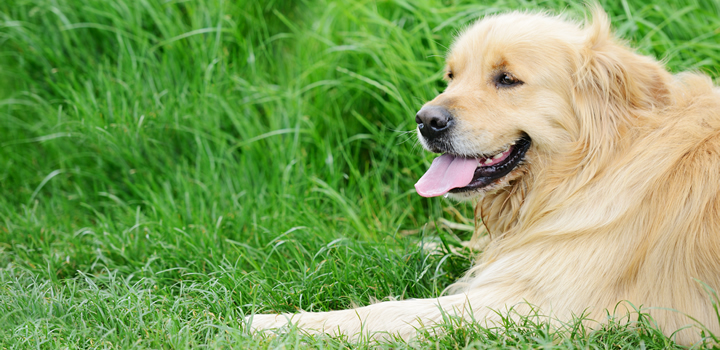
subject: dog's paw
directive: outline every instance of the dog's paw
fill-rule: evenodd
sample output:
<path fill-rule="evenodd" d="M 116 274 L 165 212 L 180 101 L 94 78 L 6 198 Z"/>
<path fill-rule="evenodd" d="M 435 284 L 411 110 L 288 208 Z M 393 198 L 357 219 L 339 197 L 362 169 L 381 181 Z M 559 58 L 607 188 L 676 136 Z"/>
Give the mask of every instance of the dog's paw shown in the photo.
<path fill-rule="evenodd" d="M 245 322 L 253 331 L 280 328 L 288 324 L 287 316 L 280 314 L 253 314 L 245 317 Z"/>

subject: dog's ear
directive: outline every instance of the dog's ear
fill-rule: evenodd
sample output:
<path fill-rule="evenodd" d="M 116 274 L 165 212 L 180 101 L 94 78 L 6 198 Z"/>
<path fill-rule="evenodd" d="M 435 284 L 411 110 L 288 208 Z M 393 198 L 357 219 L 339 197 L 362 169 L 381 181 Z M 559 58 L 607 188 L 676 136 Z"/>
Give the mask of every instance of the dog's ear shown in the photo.
<path fill-rule="evenodd" d="M 669 75 L 659 63 L 653 59 L 635 53 L 613 38 L 608 17 L 599 5 L 591 6 L 592 20 L 584 29 L 586 36 L 579 55 L 579 60 L 574 76 L 573 100 L 575 112 L 579 120 L 582 142 L 591 147 L 612 141 L 618 134 L 622 127 L 638 116 L 640 110 L 649 110 L 667 105 L 669 93 L 667 86 Z"/>

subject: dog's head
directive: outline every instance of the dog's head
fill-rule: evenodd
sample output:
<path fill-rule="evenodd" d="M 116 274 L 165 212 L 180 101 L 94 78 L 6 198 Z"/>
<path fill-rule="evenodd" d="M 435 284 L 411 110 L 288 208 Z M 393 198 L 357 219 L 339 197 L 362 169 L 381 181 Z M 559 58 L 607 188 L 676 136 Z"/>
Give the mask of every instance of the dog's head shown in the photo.
<path fill-rule="evenodd" d="M 423 106 L 416 116 L 417 128 L 421 144 L 429 151 L 442 154 L 415 186 L 419 194 L 430 197 L 450 193 L 455 199 L 469 199 L 507 186 L 533 170 L 534 164 L 551 164 L 556 160 L 580 149 L 590 153 L 615 139 L 622 125 L 630 117 L 633 109 L 650 108 L 663 103 L 665 71 L 651 59 L 637 55 L 612 39 L 607 16 L 598 6 L 593 11 L 593 22 L 584 26 L 557 17 L 544 14 L 513 13 L 485 18 L 464 31 L 453 45 L 448 55 L 445 78 L 449 84 L 445 91 Z"/>

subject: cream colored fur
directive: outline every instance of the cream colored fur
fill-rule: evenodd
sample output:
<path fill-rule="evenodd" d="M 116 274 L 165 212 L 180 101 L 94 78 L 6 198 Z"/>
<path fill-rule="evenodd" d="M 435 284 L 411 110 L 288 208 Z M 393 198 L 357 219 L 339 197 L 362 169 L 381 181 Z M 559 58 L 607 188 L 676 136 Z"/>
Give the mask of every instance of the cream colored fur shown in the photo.
<path fill-rule="evenodd" d="M 278 328 L 291 321 L 307 330 L 356 336 L 362 333 L 388 332 L 411 338 L 419 327 L 443 322 L 442 312 L 491 322 L 499 318 L 495 311 L 527 302 L 562 321 L 585 312 L 602 323 L 608 313 L 623 316 L 627 311 L 622 301 L 645 307 L 667 335 L 697 320 L 711 331 L 720 335 L 718 320 L 703 284 L 720 290 L 720 96 L 708 77 L 690 72 L 672 76 L 654 59 L 639 55 L 611 36 L 608 18 L 597 6 L 589 23 L 581 25 L 546 14 L 513 13 L 485 18 L 463 32 L 452 47 L 447 61 L 453 77 L 445 91 L 427 104 L 449 108 L 457 121 L 452 142 L 463 155 L 492 154 L 525 133 L 533 140 L 523 165 L 486 190 L 454 197 L 477 202 L 477 212 L 493 238 L 478 262 L 463 279 L 451 287 L 454 294 L 434 298 L 383 302 L 350 310 L 288 315 L 253 315 L 253 329 Z M 498 70 L 507 70 L 525 83 L 513 89 L 497 89 L 490 78 Z M 679 331 L 675 339 L 683 344 L 700 340 L 699 327 Z"/>

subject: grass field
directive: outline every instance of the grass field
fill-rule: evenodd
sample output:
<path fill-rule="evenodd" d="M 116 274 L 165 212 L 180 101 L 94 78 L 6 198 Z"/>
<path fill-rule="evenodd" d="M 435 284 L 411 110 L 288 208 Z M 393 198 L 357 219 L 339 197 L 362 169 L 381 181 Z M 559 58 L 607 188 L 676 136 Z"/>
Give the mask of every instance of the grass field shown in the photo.
<path fill-rule="evenodd" d="M 439 218 L 472 226 L 471 206 L 417 196 L 412 186 L 434 158 L 420 149 L 413 135 L 415 111 L 442 88 L 442 64 L 445 51 L 456 32 L 482 15 L 513 9 L 548 9 L 583 18 L 583 4 L 548 0 L 466 1 L 456 0 L 374 1 L 216 0 L 4 0 L 0 2 L 0 330 L 0 348 L 313 348 L 378 347 L 365 341 L 353 344 L 341 338 L 308 337 L 295 330 L 276 336 L 252 336 L 242 327 L 243 316 L 253 312 L 321 311 L 368 304 L 374 299 L 436 297 L 470 265 L 470 253 L 450 254 L 448 248 L 469 237 L 469 232 L 434 227 Z M 638 0 L 603 3 L 619 33 L 644 53 L 665 59 L 671 71 L 702 70 L 715 77 L 720 66 L 720 1 L 684 0 L 651 4 Z M 612 324 L 592 332 L 575 323 L 555 330 L 532 317 L 491 330 L 472 325 L 446 326 L 444 336 L 427 335 L 413 344 L 398 342 L 381 345 L 390 348 L 670 348 L 678 346 L 651 327 L 652 321 L 640 313 L 636 328 Z M 421 245 L 442 240 L 442 249 L 427 252 Z"/>

